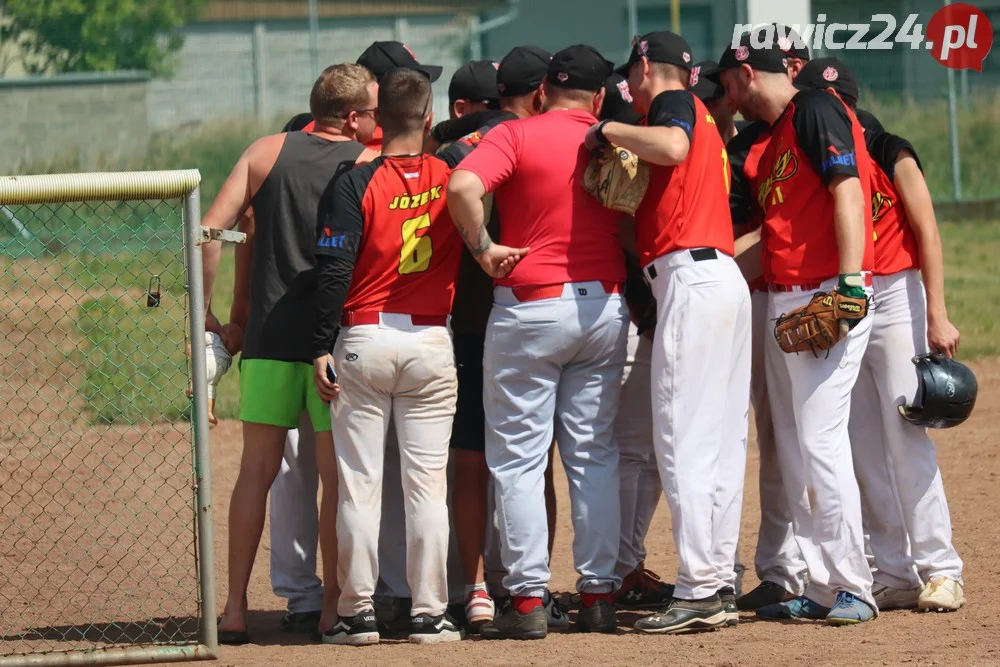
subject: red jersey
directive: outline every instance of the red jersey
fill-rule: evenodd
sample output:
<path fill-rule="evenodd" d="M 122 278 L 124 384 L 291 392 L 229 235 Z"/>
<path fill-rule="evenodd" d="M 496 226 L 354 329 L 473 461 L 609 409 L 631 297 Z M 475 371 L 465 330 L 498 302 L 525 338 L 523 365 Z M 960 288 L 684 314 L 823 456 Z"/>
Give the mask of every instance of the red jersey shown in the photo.
<path fill-rule="evenodd" d="M 343 312 L 379 312 L 446 317 L 451 311 L 463 245 L 446 206 L 445 191 L 452 166 L 434 155 L 381 157 L 344 175 L 335 182 L 331 208 L 325 217 L 317 245 L 317 255 L 347 256 L 354 260 L 353 276 Z"/>
<path fill-rule="evenodd" d="M 760 227 L 763 215 L 757 204 L 756 197 L 751 185 L 757 178 L 759 164 L 770 139 L 770 126 L 764 122 L 756 122 L 741 130 L 727 145 L 731 175 L 729 202 L 733 225 L 748 226 L 749 231 Z M 752 291 L 764 290 L 767 284 L 763 275 L 747 284 Z"/>
<path fill-rule="evenodd" d="M 772 137 L 761 158 L 753 185 L 763 216 L 762 242 L 764 275 L 769 283 L 791 285 L 822 282 L 839 274 L 839 258 L 834 223 L 834 203 L 828 186 L 837 175 L 859 177 L 866 202 L 871 200 L 871 163 L 861 126 L 854 115 L 839 99 L 820 89 L 797 93 L 772 128 Z M 871 217 L 865 207 L 865 247 L 861 270 L 871 271 L 874 267 L 873 234 Z"/>
<path fill-rule="evenodd" d="M 383 141 L 383 131 L 380 126 L 376 126 L 374 132 L 372 139 L 365 145 L 368 148 L 381 153 L 381 149 Z M 303 128 L 302 131 L 307 132 L 312 132 L 315 128 L 315 120 L 308 122 Z"/>
<path fill-rule="evenodd" d="M 868 142 L 872 159 L 872 214 L 874 230 L 875 275 L 889 275 L 909 269 L 919 268 L 919 253 L 915 234 L 907 217 L 905 209 L 893 182 L 895 164 L 900 152 L 906 148 L 916 157 L 915 150 L 905 139 L 883 132 Z"/>
<path fill-rule="evenodd" d="M 622 282 L 625 278 L 624 256 L 619 238 L 621 214 L 604 207 L 583 189 L 584 174 L 591 155 L 583 146 L 587 130 L 597 121 L 593 115 L 583 110 L 555 110 L 534 117 L 502 123 L 491 130 L 459 167 L 476 174 L 488 192 L 494 192 L 494 205 L 501 216 L 500 243 L 515 247 L 530 247 L 530 251 L 508 277 L 495 281 L 499 286 L 515 287 L 594 281 Z"/>
<path fill-rule="evenodd" d="M 677 250 L 706 247 L 717 249 L 731 257 L 734 253 L 734 237 L 727 199 L 730 185 L 730 172 L 727 153 L 713 117 L 701 101 L 691 91 L 665 91 L 654 99 L 644 124 L 651 126 L 677 127 L 685 131 L 690 142 L 690 150 L 685 160 L 679 165 L 670 167 L 651 165 L 649 183 L 643 201 L 635 212 L 636 241 L 640 264 L 646 266 L 658 257 Z"/>

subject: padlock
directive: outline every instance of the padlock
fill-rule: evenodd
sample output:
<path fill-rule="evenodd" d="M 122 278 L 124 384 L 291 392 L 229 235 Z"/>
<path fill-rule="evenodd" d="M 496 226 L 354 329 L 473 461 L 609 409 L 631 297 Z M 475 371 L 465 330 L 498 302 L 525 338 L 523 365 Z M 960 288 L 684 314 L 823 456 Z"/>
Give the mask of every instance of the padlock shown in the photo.
<path fill-rule="evenodd" d="M 147 307 L 151 308 L 158 307 L 160 303 L 161 294 L 160 289 L 160 275 L 155 275 L 151 277 L 147 291 Z"/>

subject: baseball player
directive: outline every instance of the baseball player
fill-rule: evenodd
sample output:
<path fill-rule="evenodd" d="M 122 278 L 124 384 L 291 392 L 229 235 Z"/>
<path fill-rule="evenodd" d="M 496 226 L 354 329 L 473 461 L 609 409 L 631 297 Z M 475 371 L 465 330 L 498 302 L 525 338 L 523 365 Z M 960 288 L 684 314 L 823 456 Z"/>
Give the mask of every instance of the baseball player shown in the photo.
<path fill-rule="evenodd" d="M 466 586 L 465 611 L 470 629 L 477 631 L 480 626 L 494 618 L 496 606 L 487 589 L 484 562 L 487 528 L 493 526 L 487 495 L 490 478 L 485 456 L 485 438 L 486 426 L 483 404 L 483 362 L 487 323 L 493 299 L 492 280 L 481 269 L 471 254 L 464 252 L 451 320 L 458 373 L 458 402 L 451 444 L 455 467 L 452 508 Z M 492 128 L 503 122 L 533 116 L 541 111 L 541 84 L 547 71 L 550 54 L 535 46 L 517 47 L 506 55 L 493 72 L 493 95 L 499 95 L 499 109 L 461 116 L 460 120 L 475 118 L 475 127 L 460 137 L 449 134 L 469 129 L 469 124 L 451 120 L 436 126 L 432 133 L 451 146 L 445 150 L 459 150 L 464 158 Z M 552 596 L 547 593 L 544 600 L 550 628 L 563 629 L 569 626 L 569 619 Z M 492 235 L 496 235 L 499 227 L 499 208 L 491 204 L 487 230 Z M 555 508 L 547 503 L 550 531 L 549 553 L 551 557 L 551 535 L 555 517 Z M 551 456 L 546 474 L 546 489 L 551 486 Z"/>
<path fill-rule="evenodd" d="M 385 436 L 391 414 L 397 431 L 406 508 L 407 580 L 412 596 L 410 642 L 426 644 L 461 640 L 462 633 L 446 612 L 448 600 L 446 563 L 448 546 L 447 458 L 456 398 L 456 379 L 451 337 L 447 326 L 461 254 L 461 242 L 448 216 L 443 195 L 450 168 L 444 160 L 421 153 L 426 132 L 430 129 L 432 96 L 429 78 L 417 70 L 397 69 L 383 76 L 379 91 L 379 119 L 384 131 L 383 156 L 336 181 L 317 245 L 319 283 L 314 341 L 314 379 L 320 395 L 331 402 L 341 503 L 337 519 L 339 596 L 337 625 L 322 636 L 325 643 L 356 645 L 377 643 L 380 639 L 372 602 L 378 571 L 378 545 Z M 339 323 L 343 326 L 331 356 L 329 350 Z"/>
<path fill-rule="evenodd" d="M 768 320 L 772 320 L 808 302 L 818 289 L 861 299 L 869 295 L 873 257 L 868 156 L 861 126 L 851 111 L 839 99 L 819 91 L 798 92 L 789 78 L 787 55 L 773 43 L 757 49 L 745 35 L 738 47 L 728 49 L 720 60 L 721 78 L 730 102 L 748 115 L 771 124 L 771 136 L 751 185 L 762 213 L 763 274 L 769 285 Z M 871 317 L 843 318 L 850 331 L 825 355 L 783 353 L 773 335 L 765 345 L 765 365 L 782 482 L 792 514 L 795 539 L 807 566 L 809 581 L 803 596 L 757 609 L 758 617 L 824 619 L 835 626 L 864 622 L 877 616 L 871 576 L 865 556 L 859 491 L 851 462 L 847 424 L 853 388 L 871 329 Z"/>
<path fill-rule="evenodd" d="M 635 235 L 640 261 L 658 303 L 651 364 L 654 445 L 661 478 L 672 516 L 674 538 L 680 562 L 672 600 L 661 612 L 635 622 L 640 632 L 672 634 L 717 628 L 736 618 L 734 569 L 742 496 L 749 404 L 750 343 L 745 334 L 750 325 L 750 296 L 733 258 L 733 233 L 727 205 L 728 167 L 724 144 L 708 109 L 688 88 L 691 80 L 692 50 L 681 36 L 664 30 L 637 37 L 626 66 L 635 109 L 646 117 L 642 127 L 604 121 L 589 133 L 590 146 L 608 142 L 631 151 L 652 166 L 649 187 L 635 217 Z"/>
<path fill-rule="evenodd" d="M 725 92 L 717 81 L 711 78 L 718 68 L 716 61 L 706 60 L 699 63 L 692 67 L 690 85 L 691 90 L 703 103 L 709 111 L 724 142 L 728 143 L 736 136 L 737 130 L 732 112 L 725 99 Z"/>
<path fill-rule="evenodd" d="M 311 320 L 315 287 L 314 248 L 319 203 L 332 179 L 364 158 L 365 147 L 354 138 L 368 142 L 375 127 L 376 82 L 367 70 L 357 65 L 336 65 L 325 70 L 314 86 L 309 103 L 317 124 L 311 133 L 286 133 L 264 137 L 251 145 L 237 163 L 205 217 L 206 227 L 231 229 L 252 208 L 254 224 L 248 322 L 242 349 L 240 417 L 244 424 L 244 449 L 240 472 L 230 503 L 229 588 L 227 603 L 218 628 L 221 643 L 248 643 L 246 590 L 264 522 L 268 489 L 279 471 L 288 430 L 297 428 L 302 411 L 308 411 L 317 432 L 317 464 L 324 482 L 323 516 L 336 513 L 336 475 L 328 411 L 311 388 L 311 353 L 309 337 L 300 325 Z M 206 327 L 228 337 L 209 308 L 221 250 L 217 242 L 203 246 L 207 314 Z M 323 623 L 332 624 L 337 591 L 331 586 L 325 593 Z M 324 561 L 326 578 L 336 573 L 336 557 L 331 553 Z M 332 546 L 330 531 L 321 531 L 322 547 Z M 280 395 L 273 392 L 276 385 L 284 388 Z"/>
<path fill-rule="evenodd" d="M 616 632 L 616 621 L 611 596 L 621 583 L 615 573 L 619 537 L 618 452 L 613 433 L 626 350 L 626 308 L 620 292 L 625 275 L 618 214 L 601 206 L 582 188 L 588 157 L 582 141 L 600 108 L 611 65 L 591 47 L 576 44 L 553 55 L 542 88 L 547 111 L 539 116 L 504 123 L 491 130 L 453 175 L 449 185 L 449 207 L 468 248 L 487 273 L 497 279 L 484 356 L 484 375 L 493 379 L 485 388 L 486 458 L 496 486 L 506 587 L 511 592 L 511 605 L 499 618 L 481 627 L 483 637 L 537 639 L 548 634 L 543 601 L 549 579 L 546 521 L 538 510 L 544 500 L 543 476 L 554 430 L 569 484 L 575 533 L 574 553 L 582 604 L 576 623 L 581 631 Z M 518 215 L 503 218 L 499 244 L 494 244 L 486 229 L 482 197 L 491 191 L 499 211 L 514 210 Z"/>
<path fill-rule="evenodd" d="M 480 60 L 467 63 L 458 69 L 453 75 L 448 88 L 450 118 L 455 119 L 487 110 L 499 108 L 497 84 L 497 71 L 500 64 L 487 60 Z"/>
<path fill-rule="evenodd" d="M 953 545 L 950 517 L 933 444 L 925 429 L 899 418 L 898 407 L 917 393 L 917 379 L 911 359 L 931 351 L 954 357 L 960 334 L 948 318 L 945 302 L 941 242 L 929 194 L 914 147 L 906 140 L 884 132 L 871 137 L 865 132 L 875 165 L 872 171 L 872 207 L 875 259 L 873 285 L 875 303 L 871 337 L 853 393 L 850 426 L 855 470 L 861 490 L 875 563 L 873 596 L 880 609 L 958 610 L 966 602 L 962 583 L 962 562 Z M 853 108 L 859 98 L 859 86 L 848 66 L 833 57 L 813 60 L 796 78 L 796 87 L 832 91 Z"/>

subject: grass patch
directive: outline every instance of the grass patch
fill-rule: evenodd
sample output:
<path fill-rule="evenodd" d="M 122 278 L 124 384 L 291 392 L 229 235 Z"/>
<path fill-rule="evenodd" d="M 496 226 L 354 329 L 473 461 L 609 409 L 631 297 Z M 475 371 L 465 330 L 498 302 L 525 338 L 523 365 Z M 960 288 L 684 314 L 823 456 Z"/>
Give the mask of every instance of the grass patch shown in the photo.
<path fill-rule="evenodd" d="M 946 300 L 950 319 L 961 332 L 960 359 L 970 359 L 987 356 L 1000 356 L 1000 221 L 979 221 L 964 223 L 949 223 L 940 225 L 946 270 Z"/>

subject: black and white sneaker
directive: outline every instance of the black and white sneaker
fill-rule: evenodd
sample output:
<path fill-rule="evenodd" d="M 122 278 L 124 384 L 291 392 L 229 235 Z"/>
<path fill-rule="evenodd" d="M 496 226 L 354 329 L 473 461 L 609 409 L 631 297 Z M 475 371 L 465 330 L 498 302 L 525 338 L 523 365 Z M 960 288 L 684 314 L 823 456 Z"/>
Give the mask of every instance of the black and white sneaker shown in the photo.
<path fill-rule="evenodd" d="M 653 634 L 678 634 L 713 630 L 726 625 L 727 616 L 719 595 L 717 594 L 701 600 L 688 601 L 674 598 L 669 605 L 660 612 L 638 620 L 634 626 L 637 631 Z"/>
<path fill-rule="evenodd" d="M 726 614 L 726 627 L 737 627 L 739 620 L 739 613 L 736 600 L 737 598 L 734 587 L 724 587 L 718 591 L 719 596 Z"/>
<path fill-rule="evenodd" d="M 421 644 L 435 644 L 463 640 L 464 633 L 447 613 L 437 616 L 431 616 L 427 614 L 421 614 L 411 618 L 411 627 L 408 639 L 410 643 Z"/>
<path fill-rule="evenodd" d="M 339 619 L 335 626 L 322 635 L 322 642 L 328 644 L 359 646 L 364 645 L 378 644 L 380 640 L 376 616 L 373 610 L 366 610 L 352 617 L 346 617 Z"/>

